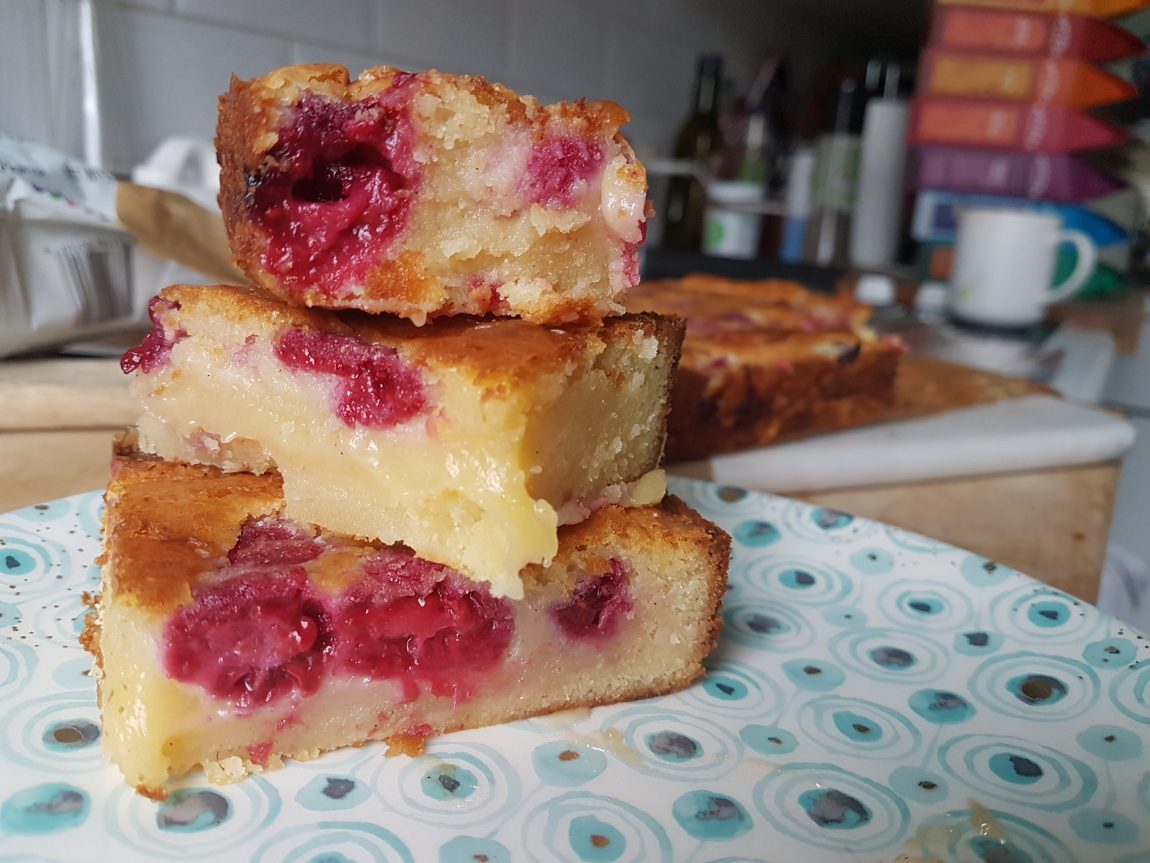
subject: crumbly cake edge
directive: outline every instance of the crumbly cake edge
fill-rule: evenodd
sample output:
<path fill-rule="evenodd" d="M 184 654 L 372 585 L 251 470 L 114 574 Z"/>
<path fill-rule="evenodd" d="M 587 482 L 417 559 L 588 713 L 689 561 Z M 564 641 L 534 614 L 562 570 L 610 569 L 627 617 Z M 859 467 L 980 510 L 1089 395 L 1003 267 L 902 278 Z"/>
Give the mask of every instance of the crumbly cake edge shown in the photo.
<path fill-rule="evenodd" d="M 261 265 L 267 237 L 246 213 L 250 179 L 259 173 L 269 151 L 275 145 L 282 116 L 306 92 L 317 92 L 337 101 L 356 101 L 389 89 L 398 75 L 413 75 L 424 92 L 442 98 L 451 88 L 464 89 L 483 105 L 505 107 L 512 122 L 529 127 L 540 138 L 551 123 L 562 123 L 566 131 L 586 136 L 609 135 L 627 156 L 645 189 L 647 173 L 619 128 L 630 119 L 625 109 L 608 100 L 564 102 L 547 105 L 478 76 L 453 75 L 433 70 L 411 74 L 387 65 L 367 69 L 354 81 L 345 66 L 337 64 L 306 64 L 284 67 L 247 81 L 233 75 L 228 90 L 220 96 L 215 144 L 221 171 L 219 202 L 236 266 L 254 283 L 273 293 L 281 293 L 276 279 Z M 371 310 L 395 312 L 420 324 L 432 317 L 455 314 L 454 301 L 424 266 L 422 254 L 410 251 L 380 263 L 373 279 L 388 285 L 388 294 L 395 298 Z M 565 297 L 545 315 L 546 321 L 560 323 L 602 317 L 588 299 Z M 291 298 L 304 304 L 338 308 L 359 307 L 359 298 L 327 298 L 311 290 Z"/>

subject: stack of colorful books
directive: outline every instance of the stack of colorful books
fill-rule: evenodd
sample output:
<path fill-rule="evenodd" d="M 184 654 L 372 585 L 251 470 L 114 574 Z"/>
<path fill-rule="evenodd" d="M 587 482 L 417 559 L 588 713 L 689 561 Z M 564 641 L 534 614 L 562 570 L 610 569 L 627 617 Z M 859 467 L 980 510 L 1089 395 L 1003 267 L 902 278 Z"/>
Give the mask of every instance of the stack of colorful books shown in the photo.
<path fill-rule="evenodd" d="M 1093 165 L 1088 155 L 1121 147 L 1130 137 L 1124 128 L 1099 116 L 1097 109 L 1137 97 L 1136 86 L 1107 70 L 1105 65 L 1143 53 L 1146 44 L 1113 20 L 1150 4 L 1150 0 L 939 0 L 929 43 L 923 56 L 910 125 L 914 161 L 911 175 L 917 194 L 911 234 L 920 244 L 924 272 L 937 278 L 948 276 L 958 208 L 971 205 L 1033 208 L 1056 211 L 1065 226 L 1086 232 L 1099 248 L 1101 265 L 1083 291 L 1096 293 L 1121 282 L 1120 275 L 1129 268 L 1132 230 L 1138 210 L 1136 191 Z M 1060 265 L 1073 266 L 1072 253 Z"/>

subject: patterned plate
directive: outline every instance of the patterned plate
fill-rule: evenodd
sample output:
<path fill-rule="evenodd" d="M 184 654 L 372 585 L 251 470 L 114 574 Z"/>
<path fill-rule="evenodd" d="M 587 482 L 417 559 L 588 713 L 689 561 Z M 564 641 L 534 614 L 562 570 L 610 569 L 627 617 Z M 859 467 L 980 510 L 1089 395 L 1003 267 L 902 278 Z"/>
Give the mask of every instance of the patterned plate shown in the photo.
<path fill-rule="evenodd" d="M 136 796 L 103 761 L 89 661 L 77 644 L 84 591 L 96 588 L 100 497 L 91 493 L 0 516 L 0 861 L 88 861 L 223 860 L 347 863 L 354 861 L 698 861 L 888 860 L 903 854 L 947 861 L 1150 861 L 1150 646 L 1145 638 L 1075 599 L 983 558 L 886 526 L 795 502 L 706 483 L 674 480 L 674 490 L 736 537 L 724 636 L 705 679 L 678 695 L 441 737 L 419 758 L 384 758 L 380 747 L 344 751 L 231 786 L 210 787 L 193 777 L 162 806 Z"/>

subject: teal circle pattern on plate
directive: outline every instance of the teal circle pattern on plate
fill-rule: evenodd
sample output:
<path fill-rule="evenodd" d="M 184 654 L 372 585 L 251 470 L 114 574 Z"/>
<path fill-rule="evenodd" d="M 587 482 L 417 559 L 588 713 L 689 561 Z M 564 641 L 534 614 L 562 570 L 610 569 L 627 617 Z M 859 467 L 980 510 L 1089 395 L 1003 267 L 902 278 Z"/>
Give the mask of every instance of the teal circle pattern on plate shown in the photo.
<path fill-rule="evenodd" d="M 1003 585 L 1013 586 L 1018 584 L 1015 578 L 1017 574 L 1013 569 L 990 559 L 976 555 L 966 555 L 960 564 L 960 571 L 967 584 L 976 588 L 996 590 Z M 1036 585 L 1027 584 L 1022 586 L 1030 589 Z"/>
<path fill-rule="evenodd" d="M 1140 825 L 1122 814 L 1108 809 L 1087 808 L 1074 811 L 1068 819 L 1072 829 L 1078 836 L 1087 842 L 1095 844 L 1130 846 L 1137 838 L 1140 832 Z"/>
<path fill-rule="evenodd" d="M 7 699 L 13 698 L 33 680 L 39 661 L 39 656 L 33 648 L 15 639 L 0 640 L 0 698 L 4 698 L 7 703 L 13 703 Z"/>
<path fill-rule="evenodd" d="M 546 860 L 558 863 L 594 863 L 605 860 L 614 863 L 643 863 L 656 860 L 671 860 L 671 841 L 663 824 L 655 817 L 636 805 L 605 795 L 576 792 L 569 792 L 539 805 L 529 813 L 523 825 L 521 845 L 528 859 Z"/>
<path fill-rule="evenodd" d="M 910 815 L 906 803 L 889 788 L 862 775 L 849 772 L 835 765 L 814 763 L 792 763 L 772 771 L 754 788 L 753 799 L 759 814 L 785 835 L 804 845 L 846 853 L 873 852 L 890 846 L 906 836 Z"/>
<path fill-rule="evenodd" d="M 970 629 L 958 633 L 954 636 L 953 648 L 956 653 L 966 656 L 985 656 L 997 652 L 1004 642 L 1002 634 L 984 629 Z"/>
<path fill-rule="evenodd" d="M 280 815 L 282 807 L 280 792 L 263 777 L 253 776 L 241 783 L 224 786 L 182 785 L 171 792 L 167 800 L 160 803 L 142 797 L 126 786 L 118 787 L 110 793 L 103 812 L 106 833 L 145 858 L 152 859 L 215 857 L 248 840 L 260 836 Z"/>
<path fill-rule="evenodd" d="M 927 627 L 937 630 L 951 631 L 965 627 L 973 620 L 974 610 L 970 600 L 964 592 L 952 586 L 927 580 L 907 580 L 894 581 L 878 594 L 878 603 L 890 623 L 912 628 Z"/>
<path fill-rule="evenodd" d="M 1142 740 L 1135 732 L 1123 727 L 1108 724 L 1091 726 L 1078 733 L 1076 740 L 1081 748 L 1092 755 L 1107 761 L 1123 761 L 1140 759 L 1145 751 Z"/>
<path fill-rule="evenodd" d="M 720 841 L 733 839 L 750 831 L 752 827 L 752 820 L 744 806 L 724 793 L 707 790 L 695 790 L 680 796 L 673 805 L 672 812 L 675 821 L 692 837 L 704 841 Z"/>
<path fill-rule="evenodd" d="M 761 496 L 738 487 L 707 482 L 668 478 L 676 488 L 674 492 L 685 499 L 689 498 L 689 504 L 702 514 L 712 520 L 721 519 L 725 521 L 724 527 L 729 533 L 733 532 L 735 524 L 753 516 L 759 519 L 767 519 L 761 506 Z"/>
<path fill-rule="evenodd" d="M 750 664 L 724 660 L 710 660 L 704 677 L 694 686 L 682 693 L 683 699 L 707 711 L 717 711 L 728 716 L 760 717 L 774 712 L 784 705 L 785 697 L 781 685 Z"/>
<path fill-rule="evenodd" d="M 849 559 L 852 566 L 864 575 L 873 576 L 884 576 L 893 570 L 895 563 L 895 557 L 890 552 L 878 547 L 866 547 L 854 552 Z"/>
<path fill-rule="evenodd" d="M 846 680 L 846 675 L 837 665 L 824 660 L 812 658 L 797 658 L 783 663 L 782 668 L 785 675 L 798 689 L 820 692 L 830 691 L 839 688 Z"/>
<path fill-rule="evenodd" d="M 0 602 L 0 627 L 6 627 L 16 625 L 23 619 L 21 610 L 19 606 L 10 603 Z"/>
<path fill-rule="evenodd" d="M 803 613 L 790 607 L 760 602 L 748 603 L 733 603 L 724 607 L 723 614 L 727 630 L 727 637 L 741 644 L 764 651 L 791 653 L 805 648 L 815 640 L 815 629 Z"/>
<path fill-rule="evenodd" d="M 1106 623 L 1096 615 L 1086 613 L 1083 602 L 1050 587 L 1023 585 L 1001 593 L 990 603 L 991 619 L 998 631 L 1011 633 L 1014 639 L 1027 642 L 1080 645 L 1093 641 L 1105 634 Z"/>
<path fill-rule="evenodd" d="M 902 529 L 887 525 L 882 525 L 883 532 L 890 543 L 899 548 L 921 555 L 930 556 L 953 551 L 952 547 L 938 541 Z"/>
<path fill-rule="evenodd" d="M 362 860 L 371 863 L 417 863 L 411 852 L 393 832 L 377 824 L 355 821 L 339 821 L 334 820 L 293 827 L 277 833 L 259 844 L 251 863 L 357 863 Z"/>
<path fill-rule="evenodd" d="M 637 705 L 613 714 L 602 730 L 606 735 L 609 728 L 618 729 L 626 746 L 639 757 L 629 764 L 639 771 L 660 777 L 685 781 L 709 781 L 721 777 L 735 768 L 741 759 L 742 743 L 738 735 L 715 723 L 710 717 L 693 715 L 659 706 Z"/>
<path fill-rule="evenodd" d="M 60 663 L 53 672 L 53 681 L 63 690 L 69 690 L 82 689 L 89 693 L 88 697 L 89 703 L 93 699 L 95 691 L 95 685 L 92 673 L 92 659 L 85 652 L 69 660 Z"/>
<path fill-rule="evenodd" d="M 1135 643 L 1124 637 L 1112 637 L 1087 644 L 1082 653 L 1082 658 L 1096 668 L 1104 670 L 1117 670 L 1136 661 L 1138 649 Z"/>
<path fill-rule="evenodd" d="M 1063 840 L 1045 827 L 1006 811 L 980 807 L 957 809 L 925 817 L 903 851 L 910 857 L 921 856 L 931 859 L 961 861 L 1008 861 L 1012 863 L 1065 863 L 1097 858 L 1078 857 L 1070 852 Z M 1061 829 L 1066 820 L 1063 816 L 1058 822 Z"/>
<path fill-rule="evenodd" d="M 104 768 L 105 759 L 100 746 L 101 732 L 99 710 L 89 693 L 72 691 L 23 701 L 14 708 L 0 715 L 0 751 L 7 762 L 48 770 L 58 770 L 68 774 L 88 772 Z"/>
<path fill-rule="evenodd" d="M 312 811 L 333 811 L 353 808 L 369 798 L 371 792 L 363 781 L 347 775 L 321 775 L 315 777 L 296 793 L 295 800 L 300 806 Z"/>
<path fill-rule="evenodd" d="M 822 544 L 841 545 L 857 542 L 868 537 L 876 531 L 877 527 L 874 523 L 858 518 L 851 514 L 828 508 L 813 507 L 797 502 L 789 502 L 783 509 L 780 527 L 792 535 Z"/>
<path fill-rule="evenodd" d="M 76 566 L 64 543 L 45 539 L 26 529 L 12 524 L 6 524 L 0 531 L 0 578 L 4 579 L 5 586 L 24 601 L 58 593 L 60 581 L 73 583 L 79 580 L 81 567 Z"/>
<path fill-rule="evenodd" d="M 1076 809 L 1094 797 L 1098 788 L 1097 776 L 1091 768 L 1081 761 L 1052 748 L 1013 737 L 971 734 L 952 738 L 941 747 L 938 756 L 944 772 L 954 781 L 974 789 L 979 795 L 1010 803 L 1022 802 L 1036 808 L 1063 811 Z"/>
<path fill-rule="evenodd" d="M 72 514 L 76 521 L 76 529 L 85 536 L 87 540 L 93 540 L 99 542 L 104 528 L 104 495 L 83 495 L 70 498 L 68 502 L 71 506 Z"/>
<path fill-rule="evenodd" d="M 889 787 L 908 801 L 934 806 L 940 801 L 948 799 L 950 786 L 943 777 L 928 770 L 910 765 L 903 765 L 893 770 L 888 780 Z"/>
<path fill-rule="evenodd" d="M 37 523 L 59 519 L 71 514 L 74 510 L 72 503 L 67 499 L 59 499 L 52 501 L 35 505 L 13 512 L 10 517 L 28 522 Z"/>
<path fill-rule="evenodd" d="M 481 860 L 485 863 L 511 863 L 512 859 L 510 852 L 505 846 L 493 840 L 469 836 L 457 836 L 444 844 L 439 851 L 439 863 L 476 863 Z"/>
<path fill-rule="evenodd" d="M 599 776 L 607 767 L 607 756 L 600 750 L 585 743 L 561 740 L 540 744 L 532 751 L 532 763 L 536 773 L 544 783 L 555 786 L 570 787 L 584 785 Z"/>
<path fill-rule="evenodd" d="M 506 756 L 488 746 L 473 744 L 464 747 L 445 742 L 431 742 L 424 754 L 413 759 L 386 758 L 372 780 L 375 791 L 388 807 L 406 817 L 430 824 L 449 824 L 469 827 L 494 821 L 508 815 L 519 803 L 521 780 Z"/>
<path fill-rule="evenodd" d="M 1058 722 L 1079 717 L 1096 705 L 1101 686 L 1098 676 L 1091 667 L 1076 659 L 1031 651 L 1021 651 L 997 656 L 985 661 L 971 675 L 969 693 L 981 706 L 1016 719 L 1044 722 Z"/>
<path fill-rule="evenodd" d="M 768 521 L 758 520 L 749 520 L 739 523 L 731 532 L 732 538 L 736 541 L 745 546 L 756 548 L 768 546 L 776 542 L 781 538 L 781 534 L 774 524 Z"/>
<path fill-rule="evenodd" d="M 753 561 L 742 574 L 749 586 L 759 589 L 767 595 L 784 595 L 788 602 L 800 605 L 826 605 L 840 603 L 851 593 L 854 587 L 845 572 L 815 560 L 805 560 L 790 558 L 780 561 L 764 556 Z"/>
<path fill-rule="evenodd" d="M 932 689 L 928 688 L 914 692 L 909 696 L 908 705 L 915 714 L 932 725 L 951 725 L 966 722 L 972 718 L 977 712 L 967 699 L 960 694 L 946 690 Z"/>
<path fill-rule="evenodd" d="M 681 861 L 883 860 L 917 852 L 939 861 L 1150 863 L 1150 649 L 1142 635 L 1076 600 L 985 558 L 846 514 L 710 483 L 671 478 L 670 489 L 734 536 L 726 628 L 700 679 L 682 692 L 626 704 L 584 709 L 431 739 L 423 756 L 384 758 L 382 744 L 340 751 L 230 785 L 212 786 L 199 773 L 176 783 L 164 804 L 138 797 L 102 759 L 93 680 L 77 641 L 85 592 L 96 590 L 100 494 L 85 495 L 0 517 L 0 535 L 18 550 L 0 584 L 0 860 L 185 861 L 320 863 L 471 863 L 475 860 Z"/>
<path fill-rule="evenodd" d="M 925 683 L 936 679 L 948 664 L 947 650 L 935 640 L 915 630 L 888 628 L 862 628 L 847 630 L 836 635 L 829 643 L 830 650 L 844 670 L 875 680 L 892 683 Z"/>
<path fill-rule="evenodd" d="M 83 630 L 86 617 L 92 611 L 85 603 L 81 594 L 72 593 L 57 602 L 43 608 L 28 621 L 29 631 L 33 633 L 38 641 L 48 641 L 60 644 L 79 653 L 82 649 L 77 642 L 78 637 Z"/>
<path fill-rule="evenodd" d="M 756 724 L 750 724 L 740 729 L 740 738 L 751 749 L 770 758 L 774 758 L 794 752 L 798 745 L 798 739 L 795 734 L 779 726 Z"/>
<path fill-rule="evenodd" d="M 1139 723 L 1150 724 L 1150 664 L 1144 660 L 1126 670 L 1130 673 L 1123 673 L 1116 676 L 1110 685 L 1110 697 L 1114 704 L 1125 716 Z"/>
<path fill-rule="evenodd" d="M 90 795 L 82 789 L 63 782 L 49 782 L 17 790 L 0 803 L 0 830 L 10 835 L 34 835 L 52 834 L 80 826 L 87 819 L 90 808 Z"/>
<path fill-rule="evenodd" d="M 882 758 L 901 761 L 907 760 L 921 749 L 922 737 L 918 727 L 898 711 L 877 702 L 834 695 L 816 697 L 806 702 L 797 714 L 797 722 L 811 740 L 826 752 L 869 758 Z"/>

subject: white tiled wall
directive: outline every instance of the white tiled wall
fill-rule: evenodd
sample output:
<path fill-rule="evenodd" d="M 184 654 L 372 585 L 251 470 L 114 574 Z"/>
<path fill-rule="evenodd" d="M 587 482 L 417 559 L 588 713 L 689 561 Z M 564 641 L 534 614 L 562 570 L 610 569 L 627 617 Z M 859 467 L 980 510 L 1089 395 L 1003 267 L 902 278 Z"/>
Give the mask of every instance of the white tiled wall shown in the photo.
<path fill-rule="evenodd" d="M 665 151 L 687 106 L 697 53 L 704 50 L 721 50 L 737 80 L 746 83 L 764 53 L 784 46 L 800 63 L 799 78 L 820 53 L 831 50 L 813 17 L 794 14 L 794 6 L 746 0 L 96 0 L 105 166 L 122 173 L 143 159 L 161 139 L 174 134 L 211 138 L 218 94 L 226 88 L 230 75 L 251 76 L 291 62 L 336 61 L 358 70 L 379 63 L 483 74 L 548 101 L 581 97 L 614 99 L 628 108 L 633 118 L 628 134 L 645 153 Z M 79 0 L 0 0 L 0 129 L 78 151 L 78 76 L 69 41 L 60 52 L 61 34 L 74 24 Z"/>

